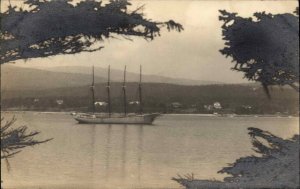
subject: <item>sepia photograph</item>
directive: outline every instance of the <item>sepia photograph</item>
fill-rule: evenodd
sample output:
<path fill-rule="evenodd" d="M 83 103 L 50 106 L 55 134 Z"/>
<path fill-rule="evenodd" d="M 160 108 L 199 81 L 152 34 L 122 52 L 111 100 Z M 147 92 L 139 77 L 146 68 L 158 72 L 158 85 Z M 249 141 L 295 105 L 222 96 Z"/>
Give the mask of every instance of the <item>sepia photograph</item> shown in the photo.
<path fill-rule="evenodd" d="M 1 189 L 243 189 L 300 189 L 299 177 L 299 2 L 295 0 L 0 0 L 1 122 Z"/>

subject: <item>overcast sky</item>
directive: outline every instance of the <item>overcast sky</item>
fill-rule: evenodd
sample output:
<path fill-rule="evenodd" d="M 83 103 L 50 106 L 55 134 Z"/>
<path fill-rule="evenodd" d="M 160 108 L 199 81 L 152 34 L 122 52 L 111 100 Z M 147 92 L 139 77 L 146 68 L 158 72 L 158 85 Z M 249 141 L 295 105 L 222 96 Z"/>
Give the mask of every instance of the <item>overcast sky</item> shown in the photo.
<path fill-rule="evenodd" d="M 233 12 L 237 12 L 242 16 L 250 16 L 255 12 L 260 11 L 264 11 L 272 13 L 280 13 L 293 12 L 298 4 L 298 1 L 199 1 L 177 0 L 179 1 L 167 0 L 156 0 L 146 1 L 136 0 L 132 2 L 132 8 L 145 4 L 144 12 L 147 18 L 158 21 L 165 21 L 172 19 L 182 24 L 185 30 L 182 33 L 162 31 L 162 36 L 157 38 L 153 41 L 148 42 L 143 39 L 133 38 L 133 42 L 121 38 L 106 40 L 104 43 L 105 48 L 100 51 L 91 53 L 82 53 L 74 55 L 63 55 L 46 58 L 41 58 L 31 59 L 25 62 L 20 60 L 16 62 L 18 66 L 32 67 L 69 66 L 89 66 L 93 65 L 101 67 L 106 67 L 110 64 L 112 68 L 119 69 L 123 69 L 124 65 L 127 65 L 127 70 L 131 72 L 138 72 L 140 63 L 143 67 L 144 74 L 156 74 L 164 76 L 177 77 L 190 79 L 220 81 L 230 83 L 248 82 L 242 78 L 243 74 L 230 70 L 233 65 L 230 58 L 226 58 L 218 52 L 224 47 L 224 42 L 221 35 L 221 23 L 218 19 L 219 14 L 218 10 L 223 9 Z M 11 0 L 12 4 L 18 1 Z"/>

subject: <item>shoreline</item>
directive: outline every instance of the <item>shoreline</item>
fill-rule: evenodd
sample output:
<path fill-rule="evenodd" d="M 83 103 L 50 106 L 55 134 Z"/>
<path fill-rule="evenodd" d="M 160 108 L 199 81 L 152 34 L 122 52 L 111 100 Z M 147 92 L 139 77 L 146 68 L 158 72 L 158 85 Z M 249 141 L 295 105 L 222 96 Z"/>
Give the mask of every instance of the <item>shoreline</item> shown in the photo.
<path fill-rule="evenodd" d="M 277 114 L 212 114 L 194 113 L 160 113 L 161 115 L 174 116 L 182 116 L 180 115 L 189 116 L 210 117 L 264 117 L 283 118 L 299 118 L 299 116 L 295 115 Z M 18 110 L 11 111 L 9 110 L 1 110 L 1 113 L 29 113 L 48 114 L 70 114 L 76 112 L 74 111 L 44 111 Z"/>

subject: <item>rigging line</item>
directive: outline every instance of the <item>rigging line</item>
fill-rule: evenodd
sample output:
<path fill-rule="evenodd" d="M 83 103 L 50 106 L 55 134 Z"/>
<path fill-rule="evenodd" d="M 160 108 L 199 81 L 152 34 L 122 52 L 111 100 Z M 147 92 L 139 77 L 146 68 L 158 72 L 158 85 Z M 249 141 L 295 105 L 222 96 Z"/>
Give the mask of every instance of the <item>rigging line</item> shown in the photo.
<path fill-rule="evenodd" d="M 95 87 L 94 83 L 95 85 L 94 78 L 94 66 L 93 64 L 92 71 L 92 83 L 90 87 L 92 94 L 92 110 L 94 114 L 95 112 Z"/>
<path fill-rule="evenodd" d="M 126 90 L 126 85 L 125 87 L 126 81 L 126 66 L 125 64 L 124 73 L 124 77 L 122 89 L 123 89 L 123 99 L 124 103 L 123 101 L 124 105 L 124 113 L 126 117 L 127 111 L 127 105 Z"/>
<path fill-rule="evenodd" d="M 138 86 L 139 92 L 139 100 L 140 110 L 140 114 L 143 114 L 143 109 L 142 94 L 142 85 L 141 87 L 142 83 L 142 67 L 140 64 L 140 75 L 139 88 Z"/>
<path fill-rule="evenodd" d="M 108 104 L 108 108 L 109 118 L 111 115 L 111 105 L 110 90 L 110 66 L 109 64 L 108 71 L 108 75 L 107 88 L 107 92 Z"/>

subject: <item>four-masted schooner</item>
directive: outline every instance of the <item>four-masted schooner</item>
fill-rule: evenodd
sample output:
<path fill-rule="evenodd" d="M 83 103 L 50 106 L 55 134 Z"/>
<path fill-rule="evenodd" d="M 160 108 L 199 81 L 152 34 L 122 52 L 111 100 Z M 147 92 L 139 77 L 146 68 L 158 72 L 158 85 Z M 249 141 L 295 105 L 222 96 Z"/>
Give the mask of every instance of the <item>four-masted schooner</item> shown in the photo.
<path fill-rule="evenodd" d="M 142 92 L 142 68 L 140 65 L 140 79 L 138 88 L 139 94 L 139 114 L 128 114 L 127 109 L 126 85 L 126 65 L 124 71 L 124 78 L 122 86 L 123 95 L 124 109 L 124 113 L 122 114 L 112 113 L 111 108 L 110 85 L 110 65 L 108 68 L 108 77 L 106 89 L 107 89 L 107 101 L 108 101 L 107 105 L 108 113 L 96 113 L 95 102 L 95 95 L 94 90 L 95 86 L 94 77 L 94 65 L 92 71 L 93 72 L 92 85 L 90 86 L 92 94 L 92 113 L 74 113 L 73 115 L 74 119 L 80 123 L 91 124 L 152 124 L 156 117 L 160 115 L 159 113 L 149 113 L 145 114 L 143 113 Z"/>

